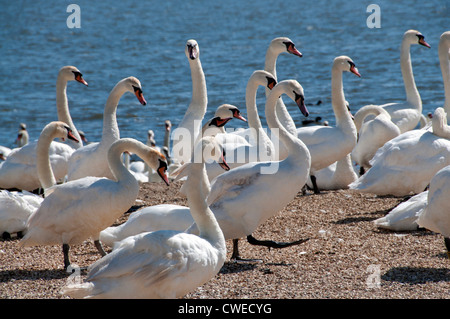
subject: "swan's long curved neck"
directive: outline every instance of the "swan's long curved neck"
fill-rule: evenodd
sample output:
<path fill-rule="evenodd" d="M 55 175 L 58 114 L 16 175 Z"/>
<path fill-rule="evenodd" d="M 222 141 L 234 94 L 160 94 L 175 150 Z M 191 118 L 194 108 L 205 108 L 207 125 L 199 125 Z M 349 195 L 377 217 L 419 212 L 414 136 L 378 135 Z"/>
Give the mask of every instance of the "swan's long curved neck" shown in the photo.
<path fill-rule="evenodd" d="M 347 108 L 343 87 L 343 71 L 335 65 L 332 68 L 332 77 L 331 81 L 332 97 L 331 96 L 332 103 L 332 107 L 335 114 L 336 122 L 336 127 L 345 128 L 355 128 L 355 132 L 356 128 L 351 117 Z"/>
<path fill-rule="evenodd" d="M 188 178 L 185 182 L 185 187 L 184 188 L 191 214 L 199 230 L 199 236 L 208 240 L 213 244 L 224 244 L 225 241 L 219 225 L 213 213 L 208 206 L 205 194 L 209 194 L 209 190 L 204 188 L 209 186 L 207 174 L 204 163 L 197 163 L 193 162 L 189 164 L 190 166 L 190 170 Z"/>
<path fill-rule="evenodd" d="M 421 112 L 422 110 L 422 105 L 421 98 L 416 86 L 413 73 L 411 61 L 410 48 L 411 44 L 404 40 L 401 45 L 400 58 L 401 70 L 405 88 L 407 101 L 416 109 Z"/>
<path fill-rule="evenodd" d="M 46 126 L 41 133 L 37 143 L 36 150 L 36 158 L 37 172 L 38 176 L 41 186 L 44 190 L 56 184 L 56 180 L 54 176 L 50 161 L 49 155 L 49 151 L 50 147 L 52 141 L 55 137 L 53 128 L 50 126 Z"/>
<path fill-rule="evenodd" d="M 116 179 L 116 181 L 124 184 L 131 185 L 139 189 L 139 185 L 137 181 L 133 175 L 129 171 L 125 166 L 122 160 L 122 154 L 126 151 L 137 154 L 140 158 L 145 158 L 145 152 L 144 154 L 146 148 L 144 144 L 138 141 L 126 138 L 119 140 L 113 144 L 110 148 L 108 152 L 108 162 L 111 170 Z"/>
<path fill-rule="evenodd" d="M 296 135 L 296 127 L 295 123 L 289 113 L 281 97 L 277 100 L 276 113 L 277 111 L 277 116 L 279 120 L 283 125 L 291 134 Z M 264 70 L 272 74 L 277 81 L 276 61 L 279 54 L 272 51 L 269 46 L 269 48 L 266 53 Z M 271 91 L 267 88 L 265 89 L 266 97 L 268 97 Z"/>
<path fill-rule="evenodd" d="M 444 108 L 447 113 L 447 119 L 450 115 L 450 59 L 450 51 L 449 53 L 450 45 L 450 40 L 445 41 L 441 40 L 439 44 L 438 51 L 440 63 L 441 70 L 443 78 L 444 86 L 445 97 Z"/>
<path fill-rule="evenodd" d="M 103 127 L 101 143 L 103 143 L 109 147 L 112 143 L 120 138 L 120 134 L 116 116 L 117 107 L 120 100 L 122 96 L 127 90 L 121 80 L 112 90 L 109 95 L 105 105 L 103 117 Z"/>
<path fill-rule="evenodd" d="M 269 140 L 267 135 L 262 126 L 257 107 L 256 102 L 257 90 L 259 85 L 253 81 L 251 81 L 247 84 L 246 93 L 246 98 L 247 116 L 248 124 L 251 129 L 251 133 L 253 137 L 256 142 L 256 145 L 260 145 L 260 139 L 263 138 Z"/>
<path fill-rule="evenodd" d="M 189 62 L 191 71 L 192 87 L 192 94 L 191 105 L 195 105 L 195 108 L 189 108 L 189 112 L 198 113 L 199 117 L 205 114 L 207 106 L 207 90 L 205 77 L 200 60 L 199 58 L 193 60 L 189 59 Z"/>
<path fill-rule="evenodd" d="M 78 143 L 72 142 L 72 145 L 75 145 L 77 147 L 83 147 L 82 140 L 74 124 L 70 114 L 69 109 L 67 95 L 67 80 L 60 74 L 58 74 L 56 86 L 56 101 L 58 120 L 63 122 L 67 124 L 72 130 L 72 132 L 79 142 Z"/>
<path fill-rule="evenodd" d="M 293 158 L 300 159 L 309 158 L 310 156 L 309 152 L 305 144 L 299 139 L 295 136 L 289 133 L 286 128 L 282 125 L 277 116 L 276 111 L 277 100 L 281 94 L 286 93 L 284 82 L 274 87 L 271 92 L 266 101 L 266 106 L 265 110 L 266 118 L 268 125 L 271 130 L 277 130 L 279 139 L 281 140 L 288 150 L 289 154 L 288 157 Z"/>
<path fill-rule="evenodd" d="M 357 131 L 358 132 L 359 132 L 364 121 L 367 116 L 372 115 L 377 116 L 382 114 L 386 116 L 386 117 L 390 119 L 391 118 L 388 112 L 383 108 L 377 105 L 367 105 L 358 110 L 354 117 L 354 121 Z"/>

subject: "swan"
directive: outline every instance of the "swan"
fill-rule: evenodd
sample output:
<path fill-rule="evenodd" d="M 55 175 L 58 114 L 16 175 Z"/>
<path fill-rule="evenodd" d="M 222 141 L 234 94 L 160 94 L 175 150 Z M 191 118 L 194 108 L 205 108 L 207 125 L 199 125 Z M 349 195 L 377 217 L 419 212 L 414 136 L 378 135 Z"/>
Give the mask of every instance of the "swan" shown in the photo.
<path fill-rule="evenodd" d="M 29 134 L 27 130 L 26 125 L 25 123 L 20 123 L 19 129 L 15 143 L 19 148 L 25 145 L 29 142 Z"/>
<path fill-rule="evenodd" d="M 266 87 L 270 90 L 276 85 L 276 80 L 269 72 L 262 70 L 257 70 L 252 73 L 247 83 L 246 92 L 246 103 L 248 122 L 249 128 L 240 131 L 236 134 L 229 135 L 247 136 L 249 140 L 242 143 L 231 144 L 222 144 L 226 151 L 226 159 L 229 166 L 234 168 L 249 162 L 255 161 L 276 160 L 275 147 L 272 141 L 263 127 L 260 120 L 256 103 L 257 90 L 259 86 Z M 208 175 L 210 181 L 223 172 L 216 165 L 206 164 Z M 217 138 L 220 142 L 221 134 L 217 134 Z"/>
<path fill-rule="evenodd" d="M 129 236 L 135 235 L 144 232 L 167 229 L 183 231 L 193 224 L 194 221 L 190 213 L 190 208 L 182 205 L 166 204 L 161 204 L 142 208 L 132 213 L 126 222 L 118 226 L 112 226 L 107 228 L 100 232 L 99 238 L 102 243 L 112 247 L 115 241 L 119 241 Z M 216 109 L 215 116 L 206 122 L 202 128 L 201 138 L 196 143 L 200 143 L 203 138 L 210 138 L 214 137 L 214 141 L 220 145 L 219 141 L 215 137 L 218 132 L 224 132 L 224 126 L 232 119 L 234 115 L 240 115 L 239 110 L 235 106 L 227 104 L 223 104 Z M 192 157 L 190 161 L 181 165 L 178 169 L 174 171 L 171 177 L 176 180 L 184 178 L 189 170 L 191 163 L 198 161 L 196 158 Z M 225 159 L 225 150 L 222 145 L 223 153 L 224 153 L 218 165 L 216 162 L 207 161 L 204 166 L 216 164 L 221 170 L 229 170 L 230 168 Z M 208 180 L 201 189 L 205 198 L 209 195 L 210 187 L 209 176 Z M 189 187 L 190 183 L 186 183 L 181 186 L 180 192 L 186 195 L 185 187 Z"/>
<path fill-rule="evenodd" d="M 271 130 L 278 130 L 280 139 L 289 151 L 288 157 L 282 160 L 246 163 L 216 177 L 211 183 L 211 190 L 207 200 L 218 221 L 226 239 L 234 239 L 232 259 L 240 259 L 238 248 L 238 239 L 244 236 L 253 244 L 264 244 L 254 238 L 251 234 L 259 225 L 284 208 L 296 195 L 305 184 L 308 177 L 311 160 L 309 150 L 303 142 L 284 128 L 278 119 L 275 110 L 278 98 L 284 93 L 296 102 L 301 111 L 305 116 L 309 114 L 304 102 L 304 94 L 302 86 L 296 80 L 285 80 L 278 83 L 272 90 L 266 101 L 265 113 L 268 125 Z M 266 244 L 279 248 L 304 242 L 304 239 L 293 243 L 279 243 L 271 242 Z M 190 227 L 189 232 L 196 232 L 196 225 L 194 224 Z"/>
<path fill-rule="evenodd" d="M 120 138 L 120 134 L 116 117 L 116 112 L 120 98 L 127 92 L 135 94 L 137 98 L 142 105 L 146 105 L 146 101 L 143 95 L 140 81 L 136 78 L 132 76 L 123 79 L 117 83 L 110 93 L 104 108 L 103 119 L 103 128 L 101 142 L 92 143 L 74 152 L 70 158 L 68 164 L 68 170 L 67 177 L 69 181 L 88 176 L 114 178 L 113 173 L 108 165 L 107 157 L 108 151 L 113 142 Z"/>
<path fill-rule="evenodd" d="M 276 62 L 280 54 L 287 53 L 299 57 L 303 57 L 302 53 L 298 51 L 292 40 L 287 37 L 277 37 L 272 40 L 266 52 L 264 70 L 270 73 L 277 80 Z M 282 99 L 280 98 L 277 103 L 276 112 L 277 110 L 277 115 L 281 123 L 288 131 L 290 133 L 294 135 L 296 131 L 296 126 L 287 109 Z M 277 151 L 279 160 L 287 157 L 287 150 L 285 146 L 277 140 L 277 135 L 273 136 L 274 144 L 278 147 Z M 270 94 L 270 89 L 265 89 L 266 97 Z"/>
<path fill-rule="evenodd" d="M 351 183 L 357 180 L 358 176 L 353 165 L 352 159 L 350 154 L 346 154 L 348 155 L 334 163 L 324 168 L 317 171 L 315 175 L 318 189 L 325 190 L 331 190 L 348 189 Z M 313 184 L 312 186 L 311 180 L 308 180 L 307 185 L 310 189 L 313 189 Z"/>
<path fill-rule="evenodd" d="M 187 41 L 185 48 L 185 54 L 189 62 L 191 72 L 192 86 L 192 98 L 183 118 L 176 129 L 172 133 L 173 146 L 172 151 L 172 156 L 181 164 L 190 160 L 193 147 L 198 135 L 200 134 L 203 119 L 206 112 L 208 99 L 207 98 L 207 90 L 205 77 L 200 60 L 200 51 L 199 46 L 196 40 L 192 39 Z"/>
<path fill-rule="evenodd" d="M 317 185 L 317 179 L 315 175 L 317 171 L 326 167 L 343 158 L 352 151 L 356 143 L 356 129 L 353 118 L 348 109 L 344 95 L 342 76 L 344 71 L 350 72 L 359 77 L 361 77 L 352 59 L 347 56 L 338 56 L 333 60 L 331 81 L 332 93 L 332 106 L 336 119 L 336 127 L 319 125 L 302 127 L 296 130 L 298 138 L 303 141 L 308 148 L 311 155 L 311 167 L 310 172 L 314 193 L 319 193 L 320 191 Z"/>
<path fill-rule="evenodd" d="M 58 116 L 58 120 L 67 123 L 71 129 L 78 142 L 74 144 L 69 144 L 52 141 L 50 151 L 50 157 L 54 174 L 57 181 L 61 181 L 65 178 L 67 171 L 68 160 L 70 156 L 74 151 L 74 146 L 79 147 L 81 139 L 71 119 L 68 107 L 66 91 L 68 81 L 76 81 L 88 86 L 87 82 L 83 78 L 81 73 L 75 66 L 66 66 L 61 68 L 58 74 L 56 86 L 56 103 Z M 37 141 L 32 141 L 19 148 L 14 148 L 9 155 L 6 161 L 0 164 L 0 188 L 9 189 L 17 189 L 31 191 L 41 187 L 37 176 L 36 161 L 36 151 Z"/>
<path fill-rule="evenodd" d="M 188 178 L 185 183 L 190 211 L 199 228 L 199 235 L 188 234 L 182 231 L 164 230 L 142 233 L 126 238 L 118 243 L 112 252 L 89 267 L 88 271 L 87 282 L 64 287 L 63 293 L 76 298 L 179 298 L 192 290 L 208 281 L 217 274 L 223 265 L 226 257 L 226 246 L 224 236 L 211 210 L 207 205 L 203 188 L 208 181 L 203 161 L 209 160 L 209 155 L 216 161 L 221 152 L 211 141 L 211 137 L 204 137 L 193 151 L 202 154 L 200 162 L 190 162 Z"/>
<path fill-rule="evenodd" d="M 375 105 L 366 105 L 355 114 L 354 120 L 358 135 L 357 143 L 351 153 L 352 158 L 356 164 L 360 166 L 360 175 L 363 175 L 365 171 L 371 167 L 370 162 L 377 150 L 390 140 L 401 134 L 400 128 L 391 121 L 391 117 L 385 109 Z M 375 117 L 365 122 L 365 117 L 375 115 Z"/>
<path fill-rule="evenodd" d="M 26 191 L 21 192 L 2 190 L 0 193 L 0 231 L 5 239 L 11 238 L 11 233 L 17 233 L 19 238 L 27 231 L 26 223 L 31 214 L 37 210 L 43 201 L 43 197 Z M 51 164 L 49 158 L 50 145 L 53 139 L 57 138 L 66 139 L 72 139 L 77 142 L 70 128 L 64 122 L 54 121 L 45 126 L 40 135 L 37 146 L 37 154 L 36 159 L 39 179 L 43 188 L 46 189 L 57 183 L 51 169 Z"/>
<path fill-rule="evenodd" d="M 427 199 L 427 204 L 423 211 L 418 214 L 417 223 L 419 226 L 443 235 L 448 258 L 450 258 L 450 219 L 448 198 L 450 187 L 450 166 L 446 166 L 437 172 L 435 176 L 431 179 Z"/>
<path fill-rule="evenodd" d="M 0 146 L 0 160 L 6 160 L 6 159 L 11 152 L 12 150 L 9 148 L 5 146 Z"/>
<path fill-rule="evenodd" d="M 422 112 L 422 103 L 421 98 L 416 86 L 412 69 L 410 51 L 411 45 L 418 44 L 430 48 L 430 45 L 424 40 L 424 36 L 417 30 L 409 30 L 404 33 L 400 50 L 400 63 L 406 94 L 406 101 L 398 103 L 390 103 L 379 106 L 383 108 L 390 114 L 392 120 L 399 128 L 402 133 L 415 129 L 420 120 Z"/>
<path fill-rule="evenodd" d="M 102 177 L 95 177 L 89 176 L 54 186 L 48 189 L 48 194 L 37 211 L 30 216 L 27 224 L 28 232 L 19 243 L 20 247 L 43 245 L 50 245 L 63 244 L 64 264 L 65 270 L 70 265 L 69 252 L 70 245 L 76 245 L 92 236 L 95 244 L 101 255 L 105 254 L 98 239 L 99 232 L 112 224 L 133 205 L 139 192 L 139 185 L 135 178 L 124 166 L 121 160 L 122 153 L 126 151 L 133 152 L 146 161 L 150 167 L 158 171 L 168 185 L 166 174 L 167 164 L 164 156 L 157 151 L 136 140 L 129 138 L 116 140 L 110 147 L 107 159 L 115 178 L 114 180 Z"/>
<path fill-rule="evenodd" d="M 380 195 L 390 195 L 402 196 L 419 193 L 423 191 L 437 171 L 447 165 L 446 160 L 449 146 L 446 121 L 450 110 L 450 58 L 449 54 L 450 44 L 450 31 L 446 31 L 441 35 L 438 47 L 439 60 L 443 78 L 445 96 L 444 107 L 436 109 L 432 117 L 432 128 L 412 130 L 401 134 L 388 142 L 376 152 L 374 157 L 371 161 L 372 168 L 352 184 L 349 188 L 364 192 L 370 192 Z"/>
<path fill-rule="evenodd" d="M 384 216 L 373 221 L 375 225 L 380 228 L 396 231 L 408 231 L 417 230 L 418 228 L 417 220 L 418 216 L 427 206 L 428 190 L 427 190 L 413 196 L 406 201 L 401 203 L 393 209 L 385 216 Z"/>
<path fill-rule="evenodd" d="M 447 116 L 444 108 L 440 107 L 434 111 L 432 122 L 432 132 L 424 129 L 419 129 L 406 132 L 389 141 L 376 152 L 370 163 L 372 167 L 363 175 L 350 185 L 350 188 L 361 192 L 379 195 L 405 196 L 423 192 L 436 172 L 442 168 L 450 164 L 450 130 L 447 124 Z"/>

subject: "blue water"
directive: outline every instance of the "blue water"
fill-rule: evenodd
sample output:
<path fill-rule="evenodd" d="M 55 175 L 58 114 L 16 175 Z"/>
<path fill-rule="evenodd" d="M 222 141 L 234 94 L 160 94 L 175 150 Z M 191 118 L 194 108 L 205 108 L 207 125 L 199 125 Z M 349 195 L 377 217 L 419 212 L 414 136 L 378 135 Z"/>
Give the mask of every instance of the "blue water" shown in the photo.
<path fill-rule="evenodd" d="M 309 106 L 310 117 L 320 116 L 334 125 L 334 116 L 330 103 L 331 63 L 336 56 L 347 55 L 353 59 L 363 78 L 358 78 L 349 73 L 344 74 L 344 90 L 353 113 L 366 104 L 373 103 L 379 104 L 405 100 L 405 94 L 399 66 L 399 47 L 403 33 L 409 29 L 416 29 L 422 32 L 432 49 L 413 45 L 411 52 L 415 79 L 423 101 L 424 115 L 443 105 L 444 93 L 437 52 L 439 37 L 445 31 L 450 30 L 450 2 L 446 0 L 416 1 L 362 1 L 358 0 L 336 1 L 302 1 L 298 0 L 272 1 L 102 1 L 73 0 L 69 1 L 8 1 L 0 0 L 0 109 L 1 115 L 0 144 L 12 147 L 20 122 L 26 123 L 32 139 L 36 139 L 44 126 L 56 118 L 55 85 L 58 70 L 65 65 L 73 65 L 79 68 L 89 83 L 89 88 L 73 81 L 68 84 L 69 107 L 76 127 L 86 133 L 89 140 L 98 141 L 101 135 L 103 109 L 109 92 L 120 79 L 133 75 L 140 79 L 148 106 L 141 106 L 133 94 L 125 94 L 120 101 L 117 114 L 121 136 L 135 138 L 145 142 L 147 129 L 155 130 L 157 143 L 162 145 L 164 121 L 169 118 L 175 128 L 183 116 L 191 98 L 191 81 L 189 65 L 184 53 L 185 42 L 192 37 L 198 41 L 208 89 L 208 111 L 205 118 L 210 118 L 219 104 L 228 103 L 238 106 L 245 116 L 245 87 L 248 79 L 254 70 L 263 68 L 266 50 L 271 40 L 279 36 L 289 36 L 303 54 L 302 59 L 286 54 L 279 57 L 277 67 L 279 80 L 292 78 L 297 80 L 304 86 L 306 102 L 324 101 L 320 106 Z M 81 29 L 71 29 L 66 26 L 67 7 L 72 2 L 81 7 Z M 377 3 L 381 9 L 381 29 L 371 29 L 366 26 L 367 5 Z M 304 118 L 290 100 L 284 99 L 298 126 Z M 265 99 L 262 88 L 257 101 L 262 111 Z M 230 127 L 240 127 L 245 123 L 235 120 L 230 122 Z"/>

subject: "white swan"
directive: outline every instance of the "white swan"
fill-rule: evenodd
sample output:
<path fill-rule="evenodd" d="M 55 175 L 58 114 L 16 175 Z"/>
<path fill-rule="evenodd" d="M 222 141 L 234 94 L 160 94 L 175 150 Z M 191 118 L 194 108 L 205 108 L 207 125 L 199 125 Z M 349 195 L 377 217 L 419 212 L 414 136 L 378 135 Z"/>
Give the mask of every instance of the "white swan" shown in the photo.
<path fill-rule="evenodd" d="M 325 168 L 333 163 L 342 159 L 351 152 L 356 144 L 356 129 L 353 118 L 348 109 L 344 95 L 342 75 L 344 71 L 352 73 L 360 77 L 360 75 L 352 59 L 346 56 L 340 56 L 335 58 L 332 67 L 331 78 L 332 98 L 332 106 L 336 119 L 336 127 L 319 125 L 302 127 L 297 129 L 297 137 L 305 143 L 308 148 L 311 155 L 311 168 L 310 172 L 312 185 L 315 193 L 321 192 L 317 186 L 315 173 L 319 170 Z"/>
<path fill-rule="evenodd" d="M 87 86 L 87 83 L 78 69 L 72 66 L 66 66 L 61 68 L 58 74 L 56 86 L 56 103 L 58 116 L 58 120 L 68 124 L 77 139 L 78 143 L 72 144 L 67 144 L 53 141 L 49 152 L 54 174 L 57 181 L 63 181 L 67 173 L 67 165 L 69 157 L 75 151 L 74 147 L 79 147 L 81 140 L 77 131 L 71 119 L 68 107 L 66 91 L 68 81 L 77 81 Z M 40 184 L 37 176 L 36 159 L 36 151 L 37 141 L 32 141 L 22 147 L 13 149 L 9 155 L 7 160 L 0 164 L 0 188 L 9 189 L 15 188 L 22 190 L 32 191 L 40 187 Z"/>
<path fill-rule="evenodd" d="M 391 117 L 385 109 L 375 105 L 366 105 L 355 114 L 354 120 L 358 135 L 357 143 L 351 153 L 352 158 L 356 164 L 360 166 L 360 175 L 364 174 L 365 171 L 371 167 L 370 162 L 377 150 L 390 140 L 401 134 L 399 127 L 391 121 Z M 365 117 L 375 115 L 375 117 L 365 122 Z"/>
<path fill-rule="evenodd" d="M 434 113 L 432 121 L 432 132 L 422 129 L 408 131 L 389 141 L 377 151 L 370 163 L 372 166 L 367 172 L 350 185 L 350 189 L 357 190 L 361 192 L 383 195 L 406 196 L 423 192 L 436 172 L 442 168 L 450 164 L 450 131 L 447 125 L 447 116 L 443 108 L 437 108 Z"/>
<path fill-rule="evenodd" d="M 444 236 L 444 241 L 447 251 L 448 258 L 450 258 L 450 220 L 449 207 L 450 173 L 450 166 L 446 166 L 437 172 L 435 176 L 431 179 L 427 199 L 427 205 L 423 211 L 418 215 L 417 222 L 419 226 L 441 234 Z"/>
<path fill-rule="evenodd" d="M 202 189 L 208 181 L 203 163 L 209 156 L 205 155 L 200 163 L 190 163 L 188 179 L 185 183 L 190 211 L 200 230 L 198 236 L 178 231 L 165 230 L 142 233 L 119 242 L 111 253 L 89 267 L 87 282 L 73 285 L 64 288 L 64 294 L 79 298 L 179 298 L 209 280 L 216 275 L 224 263 L 226 256 L 226 246 L 224 236 L 212 212 L 208 206 Z M 201 140 L 199 152 L 205 154 L 205 149 L 210 148 L 215 150 L 206 152 L 216 157 L 222 153 L 210 141 L 211 137 L 207 137 Z"/>
<path fill-rule="evenodd" d="M 25 123 L 20 123 L 19 129 L 15 143 L 19 148 L 25 145 L 29 142 L 29 134 L 27 130 L 26 125 Z"/>
<path fill-rule="evenodd" d="M 185 53 L 190 65 L 192 84 L 192 98 L 183 118 L 176 129 L 172 133 L 173 146 L 172 151 L 172 155 L 178 162 L 183 163 L 190 160 L 194 145 L 200 132 L 202 125 L 202 121 L 206 112 L 208 99 L 207 98 L 207 90 L 205 77 L 200 60 L 200 51 L 199 46 L 196 40 L 192 39 L 187 41 L 185 48 Z"/>
<path fill-rule="evenodd" d="M 130 236 L 136 235 L 140 233 L 167 229 L 174 230 L 183 231 L 193 224 L 194 220 L 190 212 L 190 208 L 187 206 L 171 204 L 159 204 L 142 208 L 130 214 L 127 221 L 118 226 L 112 226 L 107 228 L 100 232 L 99 238 L 102 243 L 111 247 L 117 242 L 122 240 Z M 173 179 L 178 180 L 186 177 L 190 171 L 189 167 L 195 160 L 193 157 L 190 162 L 183 164 L 179 169 L 174 172 Z M 208 197 L 210 190 L 210 183 L 208 178 L 200 189 L 198 188 L 199 195 L 204 198 Z M 230 168 L 222 154 L 222 158 L 213 162 L 223 170 L 229 170 Z M 193 186 L 189 183 L 184 183 L 179 191 L 186 195 L 190 191 L 185 192 L 184 189 Z M 212 135 L 203 137 L 204 140 L 209 139 L 212 141 Z M 206 160 L 205 164 L 211 162 Z M 213 141 L 218 144 L 216 139 Z"/>
<path fill-rule="evenodd" d="M 116 112 L 119 101 L 125 92 L 130 92 L 134 94 L 142 105 L 147 105 L 143 95 L 140 81 L 136 78 L 131 76 L 123 79 L 117 83 L 110 93 L 104 108 L 103 119 L 103 128 L 101 142 L 92 143 L 74 152 L 70 158 L 68 164 L 68 171 L 67 176 L 69 181 L 88 176 L 105 177 L 111 179 L 115 178 L 108 164 L 107 157 L 108 151 L 112 143 L 120 139 L 120 134 L 116 116 Z"/>
<path fill-rule="evenodd" d="M 307 110 L 304 104 L 303 90 L 296 80 L 288 80 L 280 83 L 266 103 L 266 115 L 269 127 L 280 129 L 280 137 L 290 150 L 290 155 L 281 161 L 254 162 L 243 165 L 218 176 L 211 184 L 211 193 L 208 197 L 208 202 L 217 219 L 226 239 L 234 239 L 232 259 L 240 259 L 238 248 L 238 238 L 249 235 L 264 221 L 280 211 L 288 202 L 292 200 L 305 183 L 308 176 L 310 161 L 310 155 L 305 145 L 295 137 L 291 135 L 282 127 L 275 114 L 276 100 L 283 92 L 296 101 L 303 114 L 308 115 Z M 124 237 L 137 234 L 143 231 L 154 231 L 160 229 L 185 230 L 189 227 L 188 232 L 194 233 L 198 231 L 189 214 L 189 208 L 177 205 L 158 205 L 143 209 L 128 221 L 117 228 L 108 228 L 100 234 L 105 241 L 111 243 Z M 305 241 L 301 240 L 293 243 L 267 243 L 273 247 L 284 247 Z M 178 171 L 178 179 L 183 178 L 190 163 Z M 202 189 L 203 196 L 210 192 L 208 179 Z M 188 186 L 184 183 L 180 192 L 185 193 Z M 271 194 L 271 196 L 261 196 L 261 194 Z M 252 241 L 257 242 L 253 237 L 249 236 Z"/>
<path fill-rule="evenodd" d="M 39 207 L 43 200 L 42 196 L 30 193 L 26 191 L 21 192 L 1 190 L 0 195 L 0 233 L 2 233 L 4 239 L 11 238 L 11 234 L 17 233 L 20 238 L 27 230 L 26 224 L 28 219 Z M 41 133 L 38 141 L 36 158 L 37 162 L 38 175 L 43 189 L 45 189 L 57 183 L 51 169 L 51 164 L 49 158 L 50 145 L 53 139 L 57 138 L 66 139 L 72 139 L 76 140 L 67 124 L 60 122 L 52 122 L 45 126 Z"/>
<path fill-rule="evenodd" d="M 164 180 L 168 183 L 165 173 L 167 166 L 164 155 L 138 141 L 129 138 L 118 140 L 112 144 L 108 153 L 108 161 L 115 178 L 114 180 L 90 176 L 71 181 L 60 185 L 56 185 L 49 189 L 49 194 L 44 200 L 39 208 L 28 220 L 28 232 L 19 243 L 21 247 L 28 246 L 63 244 L 64 265 L 65 269 L 70 265 L 69 252 L 70 245 L 78 244 L 92 236 L 100 253 L 105 254 L 98 240 L 99 232 L 114 223 L 116 219 L 129 209 L 134 203 L 139 191 L 139 185 L 135 178 L 124 166 L 121 160 L 122 153 L 126 151 L 135 153 L 146 161 L 150 167 L 156 169 Z"/>
<path fill-rule="evenodd" d="M 276 62 L 280 54 L 285 53 L 293 54 L 298 57 L 302 57 L 302 53 L 297 50 L 292 40 L 286 37 L 277 37 L 272 40 L 266 52 L 264 70 L 272 74 L 278 82 L 276 67 Z M 296 126 L 285 105 L 281 97 L 277 102 L 277 108 L 276 106 L 277 115 L 281 123 L 291 134 L 295 135 L 296 130 Z M 282 159 L 286 157 L 288 153 L 286 147 L 281 143 L 283 142 L 277 140 L 277 136 L 276 135 L 272 137 L 277 148 L 276 151 L 279 159 Z M 266 97 L 270 94 L 270 90 L 266 88 Z"/>
<path fill-rule="evenodd" d="M 292 200 L 305 184 L 308 177 L 311 158 L 308 149 L 302 141 L 288 132 L 281 124 L 276 115 L 276 107 L 278 98 L 284 93 L 296 102 L 302 113 L 307 116 L 308 112 L 304 103 L 304 94 L 302 86 L 296 80 L 285 80 L 277 84 L 272 90 L 266 101 L 266 119 L 271 130 L 278 130 L 280 139 L 289 151 L 288 157 L 280 161 L 271 161 L 247 163 L 220 175 L 211 182 L 211 191 L 208 197 L 208 203 L 218 221 L 226 239 L 234 239 L 233 258 L 238 259 L 239 255 L 237 244 L 238 239 L 245 236 L 253 242 L 258 241 L 250 235 L 259 225 L 280 211 Z M 285 242 L 278 246 L 276 242 L 272 247 L 284 247 Z M 195 231 L 195 223 L 189 231 Z M 302 240 L 294 243 L 304 242 Z"/>
<path fill-rule="evenodd" d="M 416 86 L 412 69 L 410 51 L 411 44 L 419 44 L 429 48 L 431 46 L 424 40 L 424 36 L 419 31 L 413 30 L 409 30 L 404 33 L 400 50 L 400 63 L 406 94 L 406 101 L 399 103 L 390 103 L 379 106 L 383 108 L 390 114 L 392 120 L 399 128 L 402 133 L 415 129 L 420 120 L 422 112 L 422 103 L 421 98 Z"/>
<path fill-rule="evenodd" d="M 445 120 L 448 119 L 448 113 L 450 109 L 450 58 L 449 54 L 450 44 L 450 30 L 441 35 L 438 48 L 439 60 L 443 78 L 445 96 L 444 107 L 436 109 L 432 119 L 432 132 L 428 129 L 419 129 L 406 132 L 391 140 L 378 150 L 371 162 L 372 168 L 355 182 L 350 185 L 351 189 L 382 195 L 393 195 L 402 196 L 421 193 L 437 171 L 447 165 L 448 152 L 450 151 Z"/>
<path fill-rule="evenodd" d="M 253 72 L 248 81 L 246 89 L 246 105 L 248 122 L 249 128 L 236 132 L 236 134 L 227 134 L 230 135 L 237 135 L 242 137 L 247 136 L 244 142 L 234 144 L 230 143 L 222 144 L 226 152 L 226 158 L 228 165 L 232 168 L 237 167 L 249 162 L 260 161 L 274 160 L 278 158 L 276 154 L 275 147 L 272 141 L 263 127 L 261 123 L 256 102 L 257 91 L 259 86 L 265 87 L 271 90 L 276 84 L 276 80 L 269 72 L 261 70 L 257 70 Z M 216 165 L 206 164 L 209 180 L 213 179 L 223 172 Z M 217 134 L 217 139 L 223 143 L 221 140 L 221 134 Z"/>
<path fill-rule="evenodd" d="M 402 202 L 394 208 L 386 215 L 373 221 L 377 227 L 394 231 L 409 231 L 418 229 L 417 219 L 419 215 L 425 208 L 427 206 L 428 190 L 413 196 L 406 201 Z"/>

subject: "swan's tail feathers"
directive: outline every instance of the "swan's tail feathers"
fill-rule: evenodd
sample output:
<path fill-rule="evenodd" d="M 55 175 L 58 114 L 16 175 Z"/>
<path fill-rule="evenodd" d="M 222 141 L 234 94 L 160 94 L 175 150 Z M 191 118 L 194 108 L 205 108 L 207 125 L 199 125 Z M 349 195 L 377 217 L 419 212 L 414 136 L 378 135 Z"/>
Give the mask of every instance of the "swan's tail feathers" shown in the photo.
<path fill-rule="evenodd" d="M 90 282 L 84 282 L 86 283 L 71 284 L 64 286 L 61 291 L 61 294 L 76 299 L 90 298 L 93 297 L 94 284 Z"/>
<path fill-rule="evenodd" d="M 100 232 L 99 239 L 99 241 L 103 244 L 108 246 L 109 247 L 113 247 L 115 241 L 117 241 L 116 231 L 116 227 L 107 227 L 107 228 Z"/>

